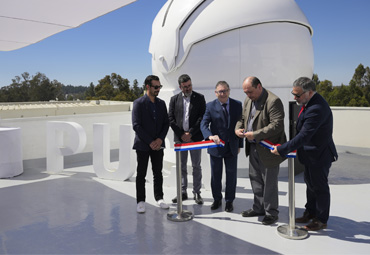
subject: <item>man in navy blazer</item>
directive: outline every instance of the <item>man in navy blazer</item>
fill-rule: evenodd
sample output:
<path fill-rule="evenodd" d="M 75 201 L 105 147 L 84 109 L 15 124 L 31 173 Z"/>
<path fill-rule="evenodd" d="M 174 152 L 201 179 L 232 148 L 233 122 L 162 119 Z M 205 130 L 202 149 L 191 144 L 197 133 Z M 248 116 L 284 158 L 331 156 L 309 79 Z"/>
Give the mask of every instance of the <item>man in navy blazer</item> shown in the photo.
<path fill-rule="evenodd" d="M 332 162 L 336 161 L 338 157 L 332 136 L 333 128 L 333 119 L 332 112 L 328 104 L 322 96 L 317 93 L 315 84 L 311 79 L 304 77 L 300 77 L 294 82 L 292 93 L 297 104 L 302 105 L 298 118 L 296 126 L 297 134 L 292 140 L 280 146 L 274 146 L 272 153 L 284 156 L 290 152 L 297 149 L 297 155 L 299 160 L 305 167 L 304 174 L 304 178 L 307 187 L 306 192 L 307 202 L 305 206 L 306 209 L 302 217 L 296 218 L 297 223 L 310 223 L 304 227 L 310 231 L 315 231 L 326 228 L 329 216 L 330 204 L 330 191 L 328 183 L 328 175 Z"/>
<path fill-rule="evenodd" d="M 178 78 L 179 87 L 181 92 L 171 97 L 169 107 L 169 119 L 170 125 L 174 133 L 174 139 L 175 143 L 179 143 L 198 142 L 203 140 L 203 136 L 200 130 L 200 124 L 204 114 L 206 106 L 206 103 L 203 95 L 192 90 L 192 82 L 190 76 L 185 73 Z M 181 162 L 182 184 L 182 200 L 186 200 L 188 198 L 187 191 L 188 182 L 187 175 L 187 166 L 188 154 L 190 153 L 193 171 L 192 173 L 193 177 L 193 193 L 194 199 L 197 204 L 203 204 L 203 198 L 200 196 L 202 183 L 201 154 L 201 149 L 196 150 L 181 151 Z M 173 200 L 172 198 L 173 203 L 177 203 L 177 196 Z"/>
<path fill-rule="evenodd" d="M 169 127 L 169 123 L 167 109 L 165 102 L 157 97 L 162 86 L 157 76 L 153 75 L 148 75 L 145 80 L 145 85 L 146 91 L 145 95 L 135 100 L 133 104 L 132 117 L 132 123 L 135 134 L 133 149 L 136 149 L 137 159 L 136 194 L 137 198 L 137 213 L 145 213 L 145 201 L 146 197 L 145 192 L 145 179 L 147 171 L 149 157 L 151 158 L 154 186 L 154 196 L 157 203 L 162 209 L 167 209 L 170 207 L 163 201 L 163 178 L 162 174 L 165 140 Z"/>
<path fill-rule="evenodd" d="M 211 210 L 216 210 L 222 205 L 222 199 L 222 162 L 223 160 L 226 168 L 226 180 L 225 199 L 226 203 L 225 210 L 227 212 L 233 212 L 233 202 L 235 198 L 237 175 L 237 157 L 240 150 L 243 146 L 243 140 L 235 135 L 234 128 L 242 113 L 242 103 L 229 97 L 230 91 L 229 85 L 224 81 L 218 81 L 215 92 L 217 99 L 206 104 L 206 110 L 201 123 L 201 129 L 203 136 L 206 140 L 211 140 L 218 144 L 220 143 L 220 139 L 225 142 L 225 147 L 216 147 L 207 149 L 210 155 L 211 171 L 211 185 L 214 201 L 211 206 Z"/>

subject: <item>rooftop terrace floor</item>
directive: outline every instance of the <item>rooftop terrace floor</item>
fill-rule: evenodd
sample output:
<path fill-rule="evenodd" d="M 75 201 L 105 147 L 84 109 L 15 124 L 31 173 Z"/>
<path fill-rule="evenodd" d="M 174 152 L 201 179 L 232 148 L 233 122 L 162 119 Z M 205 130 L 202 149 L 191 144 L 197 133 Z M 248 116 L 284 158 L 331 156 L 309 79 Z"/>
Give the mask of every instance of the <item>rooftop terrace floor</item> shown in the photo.
<path fill-rule="evenodd" d="M 325 254 L 370 254 L 370 218 L 369 213 L 370 173 L 369 168 L 370 156 L 353 154 L 344 151 L 339 153 L 339 161 L 333 164 L 329 178 L 332 198 L 331 213 L 327 229 L 317 232 L 310 232 L 307 238 L 300 240 L 293 240 L 282 237 L 277 233 L 277 226 L 288 223 L 288 175 L 286 169 L 281 169 L 279 180 L 280 215 L 277 224 L 266 226 L 261 224 L 262 217 L 244 218 L 239 214 L 253 205 L 253 195 L 248 177 L 238 177 L 237 194 L 233 213 L 227 213 L 222 209 L 211 211 L 210 206 L 213 200 L 210 190 L 201 189 L 205 201 L 204 205 L 196 205 L 192 199 L 183 202 L 183 208 L 193 212 L 195 219 L 184 222 L 174 222 L 167 219 L 168 210 L 161 209 L 156 205 L 152 192 L 152 185 L 147 182 L 147 205 L 145 214 L 136 214 L 135 177 L 123 182 L 98 179 L 91 165 L 70 167 L 60 174 L 48 175 L 43 168 L 28 168 L 22 175 L 8 179 L 0 179 L 0 254 Z M 295 193 L 296 215 L 302 215 L 305 202 L 305 186 L 302 173 L 295 177 Z M 176 188 L 164 186 L 165 200 L 169 202 L 176 194 Z M 176 205 L 172 204 L 170 210 L 176 210 Z M 187 194 L 191 194 L 190 187 Z M 244 173 L 239 176 L 248 176 Z"/>

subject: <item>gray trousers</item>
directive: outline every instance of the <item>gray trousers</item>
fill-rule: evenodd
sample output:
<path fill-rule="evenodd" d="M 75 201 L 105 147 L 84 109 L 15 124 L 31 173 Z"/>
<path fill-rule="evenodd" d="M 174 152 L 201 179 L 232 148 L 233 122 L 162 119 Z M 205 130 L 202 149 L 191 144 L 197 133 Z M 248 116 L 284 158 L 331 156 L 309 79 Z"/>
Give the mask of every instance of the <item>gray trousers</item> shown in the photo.
<path fill-rule="evenodd" d="M 279 166 L 267 168 L 260 159 L 256 149 L 257 144 L 251 144 L 250 150 L 249 161 L 249 176 L 251 183 L 252 188 L 254 195 L 254 199 L 253 210 L 258 213 L 265 213 L 268 215 L 276 216 L 279 214 L 278 207 L 279 202 L 278 199 L 278 180 Z"/>
<path fill-rule="evenodd" d="M 197 149 L 199 150 L 181 151 L 181 164 L 182 186 L 182 193 L 186 193 L 187 191 L 188 183 L 187 172 L 187 168 L 188 152 L 190 153 L 192 165 L 193 173 L 192 171 L 193 179 L 193 193 L 200 193 L 202 182 L 201 158 L 201 149 Z"/>

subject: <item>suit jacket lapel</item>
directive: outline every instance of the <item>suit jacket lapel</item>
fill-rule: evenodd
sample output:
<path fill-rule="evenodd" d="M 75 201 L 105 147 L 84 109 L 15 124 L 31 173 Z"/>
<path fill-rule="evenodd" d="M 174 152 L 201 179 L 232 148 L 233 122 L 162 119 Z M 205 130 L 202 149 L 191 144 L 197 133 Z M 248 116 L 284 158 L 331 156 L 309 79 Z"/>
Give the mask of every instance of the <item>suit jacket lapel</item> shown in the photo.
<path fill-rule="evenodd" d="M 252 100 L 248 100 L 246 106 L 245 110 L 246 112 L 245 119 L 246 123 L 248 121 L 251 110 L 252 104 Z"/>
<path fill-rule="evenodd" d="M 189 118 L 190 120 L 190 115 L 192 111 L 193 105 L 193 104 L 197 102 L 195 102 L 196 98 L 196 95 L 193 93 L 195 92 L 193 92 L 190 99 L 189 112 Z"/>
<path fill-rule="evenodd" d="M 257 108 L 256 106 L 256 113 L 254 119 L 257 119 L 262 109 L 263 109 L 267 99 L 268 93 L 265 89 L 265 92 L 262 97 L 261 100 L 260 106 L 259 104 Z"/>
<path fill-rule="evenodd" d="M 152 103 L 150 99 L 149 98 L 148 96 L 146 99 L 146 108 L 150 113 L 150 117 L 151 115 L 152 120 L 155 120 L 155 117 L 152 109 L 152 105 L 151 105 Z"/>
<path fill-rule="evenodd" d="M 215 104 L 215 108 L 216 112 L 220 115 L 223 121 L 226 122 L 225 115 L 224 117 L 223 107 L 218 99 L 216 99 Z"/>
<path fill-rule="evenodd" d="M 235 113 L 234 115 L 235 111 L 233 111 L 234 106 L 234 102 L 229 98 L 229 119 L 231 124 L 233 120 L 235 115 Z"/>
<path fill-rule="evenodd" d="M 180 92 L 178 96 L 177 105 L 177 115 L 178 113 L 177 118 L 178 118 L 180 122 L 179 127 L 182 128 L 183 128 L 183 99 L 182 92 Z"/>

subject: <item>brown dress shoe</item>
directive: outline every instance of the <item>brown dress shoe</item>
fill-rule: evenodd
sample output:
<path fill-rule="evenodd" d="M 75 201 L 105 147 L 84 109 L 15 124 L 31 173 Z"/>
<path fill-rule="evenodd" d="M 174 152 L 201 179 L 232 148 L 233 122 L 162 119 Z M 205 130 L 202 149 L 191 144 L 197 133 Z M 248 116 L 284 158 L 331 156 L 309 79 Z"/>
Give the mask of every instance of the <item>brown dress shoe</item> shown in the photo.
<path fill-rule="evenodd" d="M 305 226 L 303 227 L 307 230 L 310 231 L 316 231 L 327 228 L 327 224 L 323 223 L 319 220 L 318 219 L 314 219 L 312 222 Z"/>
<path fill-rule="evenodd" d="M 315 218 L 315 216 L 310 214 L 308 211 L 305 211 L 302 217 L 296 218 L 295 221 L 297 223 L 308 223 L 311 219 Z"/>

